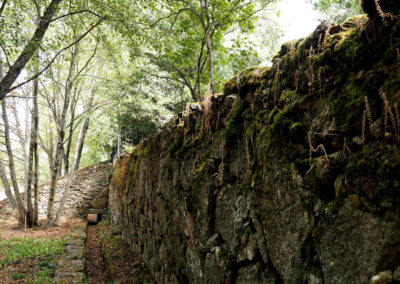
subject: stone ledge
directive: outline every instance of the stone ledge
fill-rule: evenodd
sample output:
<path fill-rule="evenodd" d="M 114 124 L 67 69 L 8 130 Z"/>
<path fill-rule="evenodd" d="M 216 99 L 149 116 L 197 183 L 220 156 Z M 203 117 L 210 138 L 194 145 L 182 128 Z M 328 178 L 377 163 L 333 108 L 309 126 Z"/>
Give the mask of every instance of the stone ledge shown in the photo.
<path fill-rule="evenodd" d="M 70 284 L 77 283 L 82 283 L 85 278 L 85 246 L 87 234 L 87 225 L 85 222 L 84 224 L 80 224 L 75 227 L 70 235 L 66 238 L 65 251 L 58 263 L 54 279 L 58 283 L 66 283 Z"/>

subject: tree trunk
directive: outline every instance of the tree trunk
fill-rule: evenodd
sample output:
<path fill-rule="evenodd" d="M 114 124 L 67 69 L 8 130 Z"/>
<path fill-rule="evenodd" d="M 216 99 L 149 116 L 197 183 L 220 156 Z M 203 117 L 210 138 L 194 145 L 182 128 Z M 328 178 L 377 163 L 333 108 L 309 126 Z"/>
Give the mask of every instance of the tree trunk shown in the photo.
<path fill-rule="evenodd" d="M 202 22 L 205 35 L 205 40 L 207 48 L 207 52 L 209 65 L 210 87 L 212 94 L 216 93 L 215 85 L 214 72 L 213 54 L 210 35 L 211 29 L 211 23 L 209 15 L 208 6 L 208 0 L 205 0 L 203 8 L 206 15 L 207 23 L 204 23 L 204 19 Z"/>
<path fill-rule="evenodd" d="M 31 208 L 31 206 L 29 207 L 28 191 L 30 190 L 30 183 L 28 182 L 29 170 L 29 164 L 31 159 L 30 154 L 30 135 L 29 131 L 30 127 L 29 122 L 29 118 L 31 115 L 29 99 L 29 95 L 28 91 L 26 94 L 25 105 L 25 122 L 24 145 L 24 191 L 25 205 L 29 212 Z"/>
<path fill-rule="evenodd" d="M 8 201 L 14 211 L 15 210 L 17 209 L 17 204 L 15 199 L 12 193 L 8 183 L 8 180 L 2 160 L 0 160 L 0 177 L 3 184 L 3 187 L 5 191 L 5 193 L 8 199 Z"/>
<path fill-rule="evenodd" d="M 27 208 L 28 212 L 27 216 L 32 217 L 27 221 L 32 227 L 36 221 L 35 219 L 36 211 L 33 207 L 32 202 L 32 179 L 34 178 L 34 174 L 33 163 L 35 158 L 35 167 L 36 169 L 37 153 L 37 141 L 38 119 L 38 87 L 38 79 L 33 80 L 33 93 L 34 105 L 32 110 L 31 119 L 31 128 L 29 148 L 28 170 L 27 185 Z M 35 206 L 36 208 L 37 196 L 37 188 L 34 187 L 35 195 L 34 194 L 35 200 Z M 35 184 L 37 184 L 37 180 L 35 178 Z M 36 171 L 35 175 L 38 173 Z"/>
<path fill-rule="evenodd" d="M 54 163 L 53 171 L 51 175 L 51 180 L 49 192 L 49 196 L 47 210 L 47 221 L 49 225 L 53 225 L 54 213 L 54 204 L 56 185 L 59 169 L 60 164 L 62 160 L 63 151 L 63 147 L 62 147 L 65 134 L 65 133 L 64 129 L 60 129 L 58 132 L 58 138 L 55 156 Z"/>
<path fill-rule="evenodd" d="M 79 147 L 76 147 L 76 153 L 75 151 L 76 161 L 73 169 L 75 170 L 75 171 L 79 169 L 80 161 L 84 144 L 85 139 L 88 129 L 90 121 L 90 119 L 89 115 L 92 109 L 93 102 L 96 90 L 96 87 L 94 86 L 95 80 L 94 78 L 91 82 L 90 92 L 89 90 L 90 95 L 89 99 L 85 108 L 86 117 L 82 126 L 81 132 L 82 131 L 81 136 L 79 136 L 82 141 L 79 143 Z M 96 75 L 101 67 L 99 64 L 96 69 L 95 74 Z"/>
<path fill-rule="evenodd" d="M 47 211 L 47 221 L 49 225 L 54 225 L 54 203 L 57 177 L 59 173 L 60 166 L 62 162 L 64 152 L 63 147 L 65 135 L 65 124 L 67 112 L 69 105 L 71 97 L 71 92 L 73 84 L 72 82 L 68 82 L 66 87 L 64 99 L 64 103 L 61 115 L 57 129 L 58 129 L 58 138 L 54 162 L 54 166 L 51 178 Z M 72 61 L 71 64 L 75 64 Z"/>
<path fill-rule="evenodd" d="M 74 159 L 70 171 L 64 190 L 63 196 L 60 202 L 60 205 L 58 209 L 55 221 L 55 225 L 58 225 L 66 201 L 69 196 L 71 183 L 73 182 L 74 173 L 79 167 L 80 160 L 83 147 L 90 120 L 89 119 L 90 112 L 92 108 L 92 105 L 95 92 L 94 81 L 92 81 L 91 86 L 89 99 L 87 105 L 85 109 L 86 117 L 78 135 L 78 138 L 76 143 Z M 96 72 L 97 74 L 97 69 Z"/>
<path fill-rule="evenodd" d="M 51 174 L 54 170 L 54 159 L 53 161 L 54 155 L 54 145 L 53 140 L 54 136 L 53 133 L 53 120 L 52 115 L 50 110 L 49 113 L 49 151 L 48 155 L 49 169 Z"/>
<path fill-rule="evenodd" d="M 75 171 L 78 165 L 77 163 L 78 161 L 78 155 L 80 160 L 79 148 L 80 149 L 82 149 L 87 129 L 89 123 L 89 119 L 87 118 L 83 124 L 79 134 L 78 136 L 78 140 L 76 144 L 75 154 L 74 158 L 66 184 L 64 189 L 64 193 L 59 206 L 54 223 L 57 226 L 61 217 L 64 206 L 66 201 L 69 196 L 71 183 L 72 183 Z"/>
<path fill-rule="evenodd" d="M 34 136 L 35 134 L 33 133 L 35 130 L 33 125 L 31 125 L 30 129 L 31 129 L 28 154 L 28 159 L 25 159 L 26 176 L 25 183 L 25 187 L 26 193 L 25 193 L 27 213 L 28 218 L 27 222 L 31 227 L 33 224 L 33 216 L 32 193 L 32 189 L 31 184 L 32 186 L 33 170 L 33 150 Z M 37 87 L 35 83 L 34 81 L 33 96 L 37 96 Z M 32 115 L 31 123 L 33 124 L 34 122 L 34 118 L 35 114 L 32 112 L 31 117 Z M 28 133 L 28 126 L 26 129 L 26 133 Z M 26 117 L 26 121 L 28 121 L 28 117 Z M 27 138 L 26 142 L 28 145 L 28 140 Z"/>
<path fill-rule="evenodd" d="M 69 165 L 69 160 L 71 149 L 72 142 L 74 129 L 75 113 L 76 106 L 77 102 L 77 86 L 75 86 L 71 105 L 70 110 L 70 121 L 69 130 L 66 148 L 64 152 L 64 170 L 65 174 L 68 174 L 70 170 Z"/>
<path fill-rule="evenodd" d="M 37 225 L 38 219 L 39 195 L 39 190 L 38 186 L 39 182 L 39 168 L 38 147 L 38 131 L 39 119 L 38 100 L 38 96 L 34 97 L 33 108 L 35 114 L 35 118 L 34 127 L 35 131 L 34 148 L 33 146 L 35 164 L 34 167 L 34 212 L 33 223 Z"/>
<path fill-rule="evenodd" d="M 27 148 L 26 150 L 25 143 L 26 139 L 25 135 L 22 130 L 21 125 L 18 114 L 17 105 L 15 100 L 12 100 L 11 103 L 11 109 L 13 114 L 15 118 L 16 135 L 18 136 L 20 146 L 22 147 L 24 157 L 25 157 Z M 28 117 L 27 115 L 26 117 Z"/>
<path fill-rule="evenodd" d="M 2 160 L 0 160 L 0 177 L 2 181 L 5 192 L 6 195 L 11 206 L 13 210 L 17 209 L 17 204 L 15 199 L 10 189 L 7 176 L 6 174 Z M 3 69 L 1 57 L 0 58 L 0 80 L 3 76 Z M 5 0 L 3 3 L 4 3 L 5 6 Z"/>
<path fill-rule="evenodd" d="M 63 0 L 52 0 L 47 8 L 44 13 L 40 20 L 37 28 L 33 36 L 25 46 L 23 50 L 18 58 L 15 62 L 9 69 L 7 73 L 4 78 L 0 81 L 0 100 L 3 100 L 9 91 L 12 85 L 15 81 L 24 67 L 28 63 L 30 59 L 36 52 L 39 47 L 40 43 L 44 36 L 54 15 L 58 9 L 59 5 Z"/>
<path fill-rule="evenodd" d="M 84 142 L 89 125 L 89 117 L 87 117 L 84 122 L 82 128 L 82 143 L 79 144 L 79 147 L 77 147 L 76 158 L 76 160 L 74 168 L 73 168 L 75 171 L 78 170 L 80 162 L 82 152 L 84 144 Z"/>
<path fill-rule="evenodd" d="M 17 202 L 18 211 L 20 216 L 20 220 L 19 221 L 23 224 L 25 221 L 26 212 L 22 202 L 18 184 L 17 181 L 15 172 L 14 161 L 13 151 L 11 147 L 10 137 L 9 130 L 9 124 L 7 114 L 7 109 L 6 102 L 4 99 L 2 102 L 2 109 L 3 113 L 2 113 L 4 124 L 4 130 L 5 142 L 8 156 L 9 160 L 9 167 L 11 179 L 13 185 L 14 193 L 15 198 Z"/>

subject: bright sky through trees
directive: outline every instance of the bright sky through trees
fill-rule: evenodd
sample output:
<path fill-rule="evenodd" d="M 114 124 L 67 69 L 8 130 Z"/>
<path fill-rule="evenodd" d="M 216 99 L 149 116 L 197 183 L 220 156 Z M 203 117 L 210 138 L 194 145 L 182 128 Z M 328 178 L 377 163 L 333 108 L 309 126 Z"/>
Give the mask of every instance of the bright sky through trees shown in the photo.
<path fill-rule="evenodd" d="M 313 10 L 312 3 L 306 0 L 281 0 L 277 5 L 277 9 L 279 12 L 279 21 L 283 28 L 284 34 L 280 41 L 281 44 L 290 40 L 297 39 L 308 36 L 315 28 L 320 22 L 321 14 L 317 11 Z"/>

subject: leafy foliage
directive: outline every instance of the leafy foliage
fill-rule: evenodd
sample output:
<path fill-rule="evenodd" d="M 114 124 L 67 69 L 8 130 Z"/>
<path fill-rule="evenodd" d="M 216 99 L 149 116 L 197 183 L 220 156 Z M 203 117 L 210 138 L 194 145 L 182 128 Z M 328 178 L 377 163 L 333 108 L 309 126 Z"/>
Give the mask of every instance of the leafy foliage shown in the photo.
<path fill-rule="evenodd" d="M 316 1 L 312 1 L 315 9 L 320 11 L 326 18 L 326 20 L 337 23 L 342 23 L 347 19 L 356 15 L 360 13 L 361 11 L 360 5 L 361 1 L 357 0 L 318 0 Z"/>

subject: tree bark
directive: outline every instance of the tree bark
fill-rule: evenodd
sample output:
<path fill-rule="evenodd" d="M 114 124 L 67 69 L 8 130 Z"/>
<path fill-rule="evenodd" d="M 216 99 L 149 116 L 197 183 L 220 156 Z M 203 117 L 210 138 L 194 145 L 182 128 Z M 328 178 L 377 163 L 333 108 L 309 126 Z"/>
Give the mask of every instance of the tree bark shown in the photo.
<path fill-rule="evenodd" d="M 26 142 L 29 146 L 27 153 L 27 159 L 25 155 L 25 199 L 28 219 L 27 222 L 31 228 L 33 224 L 32 220 L 33 216 L 32 193 L 32 187 L 31 189 L 33 174 L 33 142 L 32 138 L 33 124 L 30 127 L 31 132 L 30 135 L 30 139 L 26 139 Z M 33 94 L 31 95 L 36 96 L 37 94 L 37 88 L 34 83 Z M 28 123 L 25 131 L 29 136 L 29 124 Z M 31 118 L 31 123 L 33 123 L 33 118 L 34 114 L 32 111 Z M 29 104 L 26 104 L 27 109 L 29 106 Z M 28 121 L 28 115 L 25 120 Z"/>
<path fill-rule="evenodd" d="M 80 163 L 80 161 L 84 144 L 84 142 L 87 132 L 89 125 L 89 117 L 87 117 L 84 122 L 82 126 L 82 143 L 80 143 L 78 148 L 77 149 L 76 156 L 77 156 L 74 168 L 73 168 L 75 171 L 78 170 Z"/>
<path fill-rule="evenodd" d="M 50 225 L 54 225 L 54 204 L 56 184 L 59 171 L 63 156 L 64 151 L 63 150 L 63 146 L 65 134 L 65 120 L 68 107 L 70 99 L 70 82 L 68 86 L 67 84 L 67 89 L 65 93 L 65 97 L 63 109 L 58 128 L 58 136 L 55 156 L 54 163 L 53 171 L 51 177 L 50 189 L 48 202 L 47 213 L 47 221 Z"/>
<path fill-rule="evenodd" d="M 90 112 L 92 108 L 92 105 L 95 92 L 95 88 L 92 81 L 89 100 L 85 109 L 86 117 L 78 135 L 78 139 L 76 143 L 74 159 L 70 171 L 64 190 L 64 193 L 59 206 L 55 220 L 55 225 L 58 225 L 66 201 L 69 196 L 71 183 L 73 182 L 74 173 L 79 167 L 80 160 L 84 143 L 90 120 Z M 97 69 L 96 72 L 97 74 Z"/>
<path fill-rule="evenodd" d="M 17 208 L 17 204 L 15 199 L 12 193 L 9 185 L 8 180 L 2 160 L 0 160 L 0 177 L 3 184 L 3 187 L 8 200 L 13 210 L 16 210 Z"/>
<path fill-rule="evenodd" d="M 62 163 L 64 152 L 63 148 L 65 135 L 65 130 L 66 118 L 71 98 L 71 93 L 73 86 L 73 80 L 72 80 L 74 68 L 76 61 L 77 49 L 75 49 L 72 55 L 71 60 L 67 82 L 63 100 L 63 106 L 60 119 L 55 118 L 57 129 L 58 136 L 55 156 L 54 163 L 53 171 L 51 175 L 51 180 L 50 184 L 48 204 L 47 211 L 47 223 L 50 225 L 55 225 L 54 220 L 54 203 L 56 186 L 57 178 L 59 174 L 60 167 Z M 54 111 L 52 112 L 55 114 L 58 112 Z"/>
<path fill-rule="evenodd" d="M 64 209 L 65 203 L 69 196 L 71 184 L 74 176 L 75 170 L 79 165 L 77 164 L 78 160 L 78 154 L 80 159 L 79 151 L 83 146 L 86 133 L 88 124 L 88 119 L 85 119 L 85 123 L 83 124 L 78 137 L 78 140 L 76 144 L 75 154 L 74 158 L 66 184 L 64 189 L 64 193 L 60 202 L 60 203 L 56 216 L 54 223 L 57 226 L 61 217 L 63 209 Z"/>
<path fill-rule="evenodd" d="M 76 147 L 76 151 L 75 153 L 76 157 L 76 161 L 73 169 L 76 171 L 79 167 L 83 148 L 85 139 L 88 129 L 90 122 L 90 117 L 89 115 L 92 110 L 93 102 L 95 96 L 96 88 L 94 85 L 95 83 L 95 79 L 93 78 L 90 89 L 89 93 L 90 95 L 89 99 L 85 108 L 86 116 L 81 130 L 82 132 L 81 140 L 82 140 L 80 144 L 79 142 L 79 147 Z M 96 69 L 95 74 L 96 75 L 101 67 L 99 64 Z"/>
<path fill-rule="evenodd" d="M 205 36 L 205 40 L 207 48 L 207 52 L 209 65 L 210 87 L 212 94 L 216 93 L 214 74 L 213 49 L 212 51 L 212 48 L 210 35 L 211 31 L 211 22 L 208 9 L 208 0 L 205 0 L 203 5 L 202 8 L 204 10 L 206 17 L 206 23 L 204 23 L 204 19 L 202 19 L 202 23 Z"/>
<path fill-rule="evenodd" d="M 10 189 L 7 176 L 5 170 L 2 159 L 1 161 L 0 159 L 0 177 L 2 181 L 4 190 L 10 204 L 13 210 L 16 210 L 17 208 L 17 204 L 15 199 Z M 1 57 L 0 58 L 0 80 L 3 76 L 3 69 Z M 5 6 L 6 1 L 4 1 L 3 3 Z"/>
<path fill-rule="evenodd" d="M 27 195 L 27 216 L 30 216 L 30 219 L 26 221 L 32 226 L 34 225 L 35 221 L 35 213 L 32 202 L 32 183 L 34 176 L 34 172 L 33 165 L 35 157 L 35 146 L 37 150 L 37 144 L 38 112 L 37 104 L 38 90 L 38 81 L 36 78 L 33 82 L 33 93 L 32 95 L 34 99 L 34 105 L 31 114 L 31 123 L 30 130 L 31 128 L 29 147 L 28 167 L 28 171 L 26 183 Z M 35 191 L 35 207 L 36 205 L 36 201 L 37 197 Z"/>
<path fill-rule="evenodd" d="M 50 110 L 49 113 L 49 150 L 48 155 L 49 169 L 51 173 L 54 171 L 54 145 L 53 140 L 54 136 L 53 131 L 53 118 Z"/>
<path fill-rule="evenodd" d="M 9 91 L 12 85 L 15 81 L 24 67 L 28 63 L 30 59 L 36 52 L 39 47 L 40 43 L 44 36 L 54 15 L 58 9 L 58 7 L 62 0 L 52 0 L 47 8 L 44 13 L 40 20 L 37 28 L 34 34 L 30 40 L 25 46 L 23 50 L 18 58 L 15 62 L 9 69 L 7 73 L 0 83 L 0 100 L 3 100 Z"/>
<path fill-rule="evenodd" d="M 33 99 L 33 114 L 34 114 L 33 118 L 32 136 L 33 150 L 34 162 L 35 160 L 34 167 L 34 186 L 33 184 L 34 190 L 34 213 L 32 223 L 37 225 L 38 218 L 39 196 L 38 184 L 39 182 L 39 175 L 38 171 L 39 171 L 38 148 L 38 129 L 39 121 L 38 98 L 38 80 L 34 80 L 34 87 L 36 90 L 36 94 Z"/>
<path fill-rule="evenodd" d="M 77 100 L 76 96 L 77 92 L 77 87 L 75 86 L 74 90 L 73 94 L 74 92 L 70 109 L 70 121 L 68 133 L 68 137 L 67 141 L 66 150 L 64 147 L 64 174 L 68 174 L 70 170 L 69 164 L 69 160 L 71 149 L 73 134 L 74 130 L 75 112 Z"/>
<path fill-rule="evenodd" d="M 20 222 L 24 223 L 25 221 L 25 216 L 26 212 L 22 202 L 18 184 L 17 181 L 15 172 L 14 161 L 13 151 L 11 147 L 10 137 L 9 130 L 9 124 L 7 114 L 7 109 L 6 102 L 4 99 L 2 102 L 2 113 L 4 124 L 4 130 L 5 142 L 8 156 L 9 160 L 9 167 L 11 179 L 13 186 L 14 194 L 17 204 L 18 210 L 20 217 Z"/>

